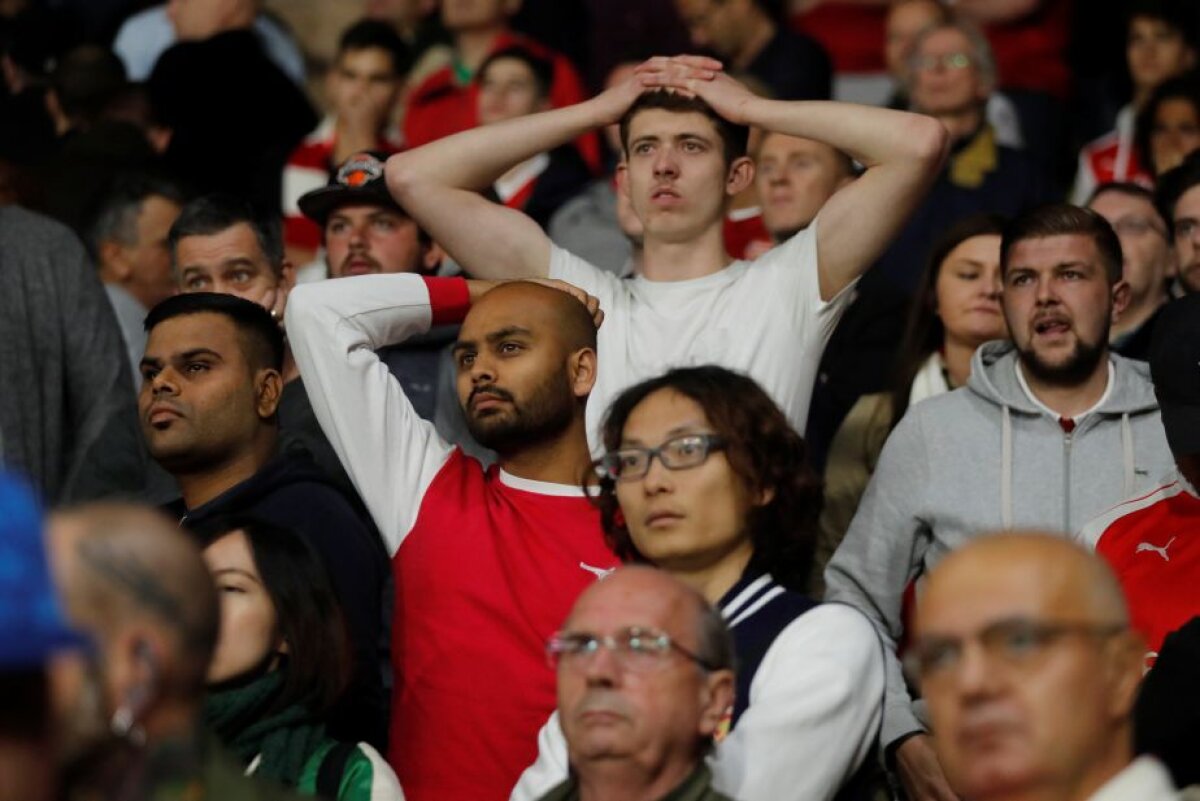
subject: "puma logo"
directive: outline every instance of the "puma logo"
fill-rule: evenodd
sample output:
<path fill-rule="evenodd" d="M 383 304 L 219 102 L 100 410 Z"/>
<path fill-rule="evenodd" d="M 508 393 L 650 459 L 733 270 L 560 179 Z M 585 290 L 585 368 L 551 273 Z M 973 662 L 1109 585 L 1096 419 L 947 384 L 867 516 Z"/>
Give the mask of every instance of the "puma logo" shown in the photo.
<path fill-rule="evenodd" d="M 1163 546 L 1159 547 L 1147 542 L 1142 542 L 1138 544 L 1135 553 L 1140 553 L 1146 551 L 1151 551 L 1160 555 L 1165 561 L 1169 562 L 1168 549 L 1177 537 L 1173 537 Z"/>
<path fill-rule="evenodd" d="M 599 568 L 580 561 L 579 567 L 584 570 L 595 575 L 598 580 L 602 580 L 608 576 L 614 570 L 612 569 Z"/>

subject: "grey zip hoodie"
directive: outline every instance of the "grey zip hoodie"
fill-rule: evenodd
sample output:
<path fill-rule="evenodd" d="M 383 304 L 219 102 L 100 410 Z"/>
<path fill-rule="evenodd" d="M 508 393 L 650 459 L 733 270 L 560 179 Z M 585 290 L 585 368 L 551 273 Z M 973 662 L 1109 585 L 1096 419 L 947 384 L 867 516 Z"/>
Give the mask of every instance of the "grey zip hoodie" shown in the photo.
<path fill-rule="evenodd" d="M 950 552 L 981 532 L 1012 528 L 1034 528 L 1073 533 L 1105 509 L 1158 485 L 1156 480 L 1173 468 L 1147 366 L 1113 354 L 1113 387 L 1103 405 L 1067 433 L 1053 417 L 1033 404 L 1019 384 L 1015 370 L 1017 354 L 1009 342 L 991 342 L 976 351 L 968 386 L 913 405 L 891 434 L 845 538 L 825 570 L 826 599 L 855 605 L 873 620 L 887 648 L 887 687 L 880 743 L 886 747 L 905 735 L 925 728 L 916 716 L 895 651 L 903 629 L 901 606 L 906 586 Z"/>

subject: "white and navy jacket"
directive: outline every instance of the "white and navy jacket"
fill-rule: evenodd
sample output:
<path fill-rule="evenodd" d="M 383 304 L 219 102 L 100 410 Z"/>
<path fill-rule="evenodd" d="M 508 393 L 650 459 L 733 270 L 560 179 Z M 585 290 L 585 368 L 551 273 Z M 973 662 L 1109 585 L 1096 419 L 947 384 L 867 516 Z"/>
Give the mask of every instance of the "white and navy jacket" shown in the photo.
<path fill-rule="evenodd" d="M 869 621 L 858 611 L 843 604 L 819 604 L 776 583 L 769 575 L 747 574 L 717 603 L 733 634 L 737 663 L 737 694 L 730 731 L 709 756 L 715 789 L 740 801 L 828 801 L 851 779 L 874 746 L 882 715 L 884 667 L 881 643 Z M 509 801 L 533 801 L 569 776 L 566 743 L 556 712 L 538 734 L 539 759 L 523 773 Z"/>

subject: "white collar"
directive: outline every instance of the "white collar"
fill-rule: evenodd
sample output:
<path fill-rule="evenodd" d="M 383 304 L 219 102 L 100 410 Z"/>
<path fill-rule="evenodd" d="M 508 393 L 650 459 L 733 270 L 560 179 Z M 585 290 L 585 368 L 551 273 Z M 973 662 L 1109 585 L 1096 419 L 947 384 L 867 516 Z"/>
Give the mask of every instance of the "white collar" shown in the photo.
<path fill-rule="evenodd" d="M 539 481 L 518 477 L 500 468 L 499 477 L 502 484 L 511 488 L 544 495 L 563 497 L 585 497 L 585 491 L 581 486 Z"/>
<path fill-rule="evenodd" d="M 1149 756 L 1142 756 L 1133 761 L 1123 770 L 1114 776 L 1087 800 L 1090 801 L 1125 801 L 1130 798 L 1140 801 L 1172 801 L 1177 795 L 1169 774 L 1160 762 Z"/>
<path fill-rule="evenodd" d="M 1039 409 L 1057 422 L 1065 416 L 1048 407 L 1033 393 L 1026 380 L 1019 359 L 1014 362 L 1017 379 L 1021 388 L 1029 400 Z M 1115 370 L 1112 360 L 1109 358 L 1105 391 L 1097 402 L 1089 409 L 1071 418 L 1078 425 L 1087 416 L 1098 410 L 1108 401 L 1115 383 Z"/>

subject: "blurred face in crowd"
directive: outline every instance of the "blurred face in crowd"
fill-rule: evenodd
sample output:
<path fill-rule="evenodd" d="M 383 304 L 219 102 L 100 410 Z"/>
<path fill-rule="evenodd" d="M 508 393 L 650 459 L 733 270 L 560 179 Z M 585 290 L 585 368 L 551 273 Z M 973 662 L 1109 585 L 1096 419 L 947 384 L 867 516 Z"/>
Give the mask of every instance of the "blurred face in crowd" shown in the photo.
<path fill-rule="evenodd" d="M 270 263 L 250 225 L 242 222 L 214 234 L 186 236 L 178 241 L 175 256 L 175 268 L 180 292 L 212 292 L 234 295 L 259 304 L 269 309 L 274 307 L 279 293 L 286 293 L 294 285 L 295 277 L 293 266 L 286 262 L 278 268 Z"/>
<path fill-rule="evenodd" d="M 723 220 L 726 201 L 753 181 L 753 165 L 747 157 L 738 158 L 731 166 L 725 163 L 722 140 L 713 121 L 700 112 L 679 112 L 650 108 L 639 112 L 630 120 L 625 161 L 617 168 L 619 190 L 628 194 L 635 214 L 642 222 L 645 234 L 666 242 L 693 241 Z"/>
<path fill-rule="evenodd" d="M 827 144 L 814 140 L 777 133 L 766 133 L 759 148 L 756 163 L 755 181 L 765 226 L 777 241 L 782 241 L 809 225 L 827 200 L 841 187 L 853 180 L 845 158 Z"/>
<path fill-rule="evenodd" d="M 680 18 L 688 29 L 690 41 L 696 48 L 707 49 L 725 58 L 734 58 L 744 49 L 748 26 L 754 21 L 753 0 L 675 0 L 675 5 Z"/>
<path fill-rule="evenodd" d="M 473 305 L 462 325 L 454 350 L 458 394 L 470 432 L 477 441 L 503 455 L 523 447 L 551 440 L 567 431 L 574 418 L 578 401 L 589 393 L 594 379 L 595 350 L 570 351 L 564 344 L 561 300 L 577 301 L 569 295 L 534 284 L 515 282 L 494 287 Z M 544 294 L 548 291 L 562 294 L 562 299 Z"/>
<path fill-rule="evenodd" d="M 436 267 L 439 254 L 434 254 L 432 266 L 426 262 L 431 249 L 422 245 L 417 224 L 400 210 L 376 205 L 345 205 L 329 213 L 324 230 L 324 239 L 330 276 L 335 278 L 364 274 L 422 272 Z"/>
<path fill-rule="evenodd" d="M 1002 286 L 1000 271 L 1000 236 L 988 234 L 968 238 L 952 250 L 941 264 L 935 286 L 935 310 L 944 327 L 946 339 L 964 344 L 974 348 L 987 341 L 1008 338 L 1007 330 L 1000 302 Z"/>
<path fill-rule="evenodd" d="M 547 108 L 547 100 L 532 69 L 520 58 L 499 58 L 490 62 L 479 77 L 478 116 L 482 125 L 529 115 Z"/>
<path fill-rule="evenodd" d="M 174 29 L 177 39 L 182 41 L 207 39 L 218 33 L 228 30 L 250 27 L 257 12 L 256 3 L 252 0 L 170 0 L 167 4 L 167 15 Z"/>
<path fill-rule="evenodd" d="M 450 32 L 492 27 L 502 25 L 520 9 L 521 0 L 442 0 L 442 22 Z"/>
<path fill-rule="evenodd" d="M 572 765 L 583 773 L 593 766 L 632 763 L 651 775 L 668 772 L 686 775 L 697 758 L 699 741 L 711 737 L 732 697 L 732 672 L 722 670 L 709 673 L 673 647 L 661 653 L 619 653 L 603 645 L 594 652 L 564 653 L 557 660 L 558 707 Z M 561 631 L 566 636 L 616 637 L 633 628 L 664 634 L 694 655 L 700 647 L 698 603 L 672 579 L 649 568 L 622 568 L 584 591 Z"/>
<path fill-rule="evenodd" d="M 1149 140 L 1153 170 L 1156 176 L 1162 174 L 1180 164 L 1186 156 L 1200 147 L 1200 110 L 1191 99 L 1179 97 L 1166 99 L 1158 105 L 1153 121 Z"/>
<path fill-rule="evenodd" d="M 282 385 L 278 371 L 269 368 L 251 369 L 234 323 L 223 314 L 204 312 L 166 319 L 150 330 L 145 354 L 141 362 L 142 384 L 138 400 L 142 431 L 152 456 L 171 473 L 212 469 L 245 452 L 256 440 L 260 428 L 274 417 Z"/>
<path fill-rule="evenodd" d="M 405 29 L 412 28 L 436 9 L 436 0 L 367 0 L 366 7 L 363 14 L 369 18 L 392 22 Z"/>
<path fill-rule="evenodd" d="M 288 650 L 279 633 L 277 613 L 260 575 L 248 540 L 243 531 L 233 531 L 212 542 L 204 551 L 203 556 L 216 586 L 220 607 L 219 637 L 207 677 L 208 684 L 216 684 L 277 666 L 280 655 Z"/>
<path fill-rule="evenodd" d="M 1127 58 L 1130 74 L 1135 88 L 1146 91 L 1152 90 L 1164 81 L 1185 71 L 1193 66 L 1196 54 L 1187 43 L 1181 31 L 1171 26 L 1165 20 L 1144 16 L 1136 16 L 1131 19 L 1127 39 Z"/>
<path fill-rule="evenodd" d="M 338 58 L 334 68 L 329 71 L 326 86 L 332 109 L 340 117 L 368 118 L 374 122 L 374 128 L 381 129 L 386 126 L 402 85 L 402 81 L 390 54 L 382 48 L 369 47 L 344 51 Z"/>
<path fill-rule="evenodd" d="M 1035 797 L 1088 798 L 1130 759 L 1130 712 L 1141 672 L 1141 650 L 1127 630 L 1119 599 L 1106 604 L 1089 582 L 1096 569 L 1080 567 L 1086 555 L 1064 553 L 1071 545 L 1044 534 L 1045 544 L 1015 542 L 951 555 L 934 571 L 919 603 L 913 660 L 929 710 L 939 759 L 954 790 L 966 798 L 1010 799 Z"/>
<path fill-rule="evenodd" d="M 1003 306 L 1010 333 L 1025 369 L 1040 380 L 1062 386 L 1075 386 L 1090 377 L 1106 353 L 1111 323 L 1127 302 L 1128 292 L 1124 284 L 1111 285 L 1096 244 L 1090 236 L 1078 233 L 1019 240 L 1011 246 L 1004 270 Z"/>
<path fill-rule="evenodd" d="M 114 240 L 100 244 L 101 277 L 107 283 L 119 283 L 148 310 L 176 292 L 167 237 L 171 226 L 180 213 L 180 206 L 170 199 L 157 195 L 150 195 L 144 199 L 136 216 L 133 241 L 127 244 Z"/>
<path fill-rule="evenodd" d="M 1167 280 L 1175 273 L 1174 254 L 1169 241 L 1166 227 L 1151 200 L 1117 191 L 1106 191 L 1095 197 L 1089 206 L 1112 224 L 1120 240 L 1123 258 L 1123 279 L 1130 287 L 1129 309 L 1140 309 L 1148 305 L 1156 306 L 1167 300 Z"/>
<path fill-rule="evenodd" d="M 733 470 L 723 450 L 713 448 L 701 463 L 676 469 L 666 468 L 660 455 L 651 459 L 645 476 L 617 480 L 615 493 L 635 547 L 649 562 L 670 572 L 708 570 L 725 563 L 736 567 L 732 572 L 738 575 L 751 558 L 754 549 L 745 521 L 755 501 L 744 480 Z M 691 437 L 716 433 L 698 403 L 672 389 L 663 389 L 646 397 L 629 415 L 622 435 L 621 448 L 669 448 L 668 458 L 700 454 L 705 446 Z"/>
<path fill-rule="evenodd" d="M 1180 282 L 1185 290 L 1190 293 L 1200 292 L 1200 184 L 1190 188 L 1181 195 L 1175 204 L 1173 218 L 1175 248 Z"/>
<path fill-rule="evenodd" d="M 909 0 L 905 2 L 892 3 L 886 20 L 885 39 L 885 62 L 889 72 L 898 85 L 904 86 L 908 83 L 910 71 L 910 63 L 913 47 L 919 35 L 925 28 L 941 21 L 944 17 L 944 12 L 935 0 Z"/>
<path fill-rule="evenodd" d="M 923 113 L 933 115 L 961 113 L 980 108 L 985 104 L 990 91 L 979 71 L 975 53 L 970 40 L 963 32 L 952 28 L 942 28 L 931 32 L 918 42 L 913 51 L 911 97 L 913 108 Z"/>

